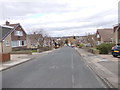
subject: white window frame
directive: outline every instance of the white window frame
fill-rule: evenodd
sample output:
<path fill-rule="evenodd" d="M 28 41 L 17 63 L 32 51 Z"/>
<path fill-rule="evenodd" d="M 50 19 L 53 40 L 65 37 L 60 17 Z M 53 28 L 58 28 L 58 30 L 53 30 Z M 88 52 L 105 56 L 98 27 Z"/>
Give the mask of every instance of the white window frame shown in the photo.
<path fill-rule="evenodd" d="M 18 47 L 19 46 L 18 41 L 12 41 L 12 47 Z"/>
<path fill-rule="evenodd" d="M 23 32 L 21 31 L 15 31 L 15 36 L 23 36 Z"/>
<path fill-rule="evenodd" d="M 6 41 L 6 46 L 10 46 L 10 41 Z"/>
<path fill-rule="evenodd" d="M 12 41 L 12 47 L 19 47 L 26 46 L 26 40 L 18 40 L 16 41 Z M 22 45 L 22 41 L 24 42 L 24 45 Z"/>
<path fill-rule="evenodd" d="M 97 38 L 100 38 L 100 36 L 101 35 L 97 34 Z"/>

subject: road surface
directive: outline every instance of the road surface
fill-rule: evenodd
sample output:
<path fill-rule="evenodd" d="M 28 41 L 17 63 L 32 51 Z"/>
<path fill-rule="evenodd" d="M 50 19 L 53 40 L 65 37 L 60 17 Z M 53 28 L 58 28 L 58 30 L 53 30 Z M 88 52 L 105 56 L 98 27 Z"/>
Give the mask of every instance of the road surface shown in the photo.
<path fill-rule="evenodd" d="M 95 73 L 90 70 L 82 58 L 74 48 L 68 47 L 64 47 L 62 48 L 57 50 L 51 53 L 47 54 L 43 56 L 38 56 L 38 58 L 27 62 L 9 69 L 2 72 L 3 78 L 3 88 L 104 88 L 104 84 L 101 81 L 95 74 Z"/>

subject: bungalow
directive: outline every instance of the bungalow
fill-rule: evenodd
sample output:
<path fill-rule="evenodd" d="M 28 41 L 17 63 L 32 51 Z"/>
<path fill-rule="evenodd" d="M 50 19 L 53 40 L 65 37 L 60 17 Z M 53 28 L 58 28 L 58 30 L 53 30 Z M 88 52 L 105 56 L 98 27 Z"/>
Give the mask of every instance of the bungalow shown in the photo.
<path fill-rule="evenodd" d="M 96 36 L 95 36 L 97 39 L 97 45 L 101 44 L 102 43 L 112 43 L 113 31 L 113 29 L 109 28 L 107 29 L 97 29 Z"/>
<path fill-rule="evenodd" d="M 26 39 L 27 35 L 23 28 L 22 27 L 19 23 L 15 24 L 10 24 L 10 22 L 6 21 L 5 27 L 6 26 L 14 27 L 13 28 L 11 32 L 11 39 L 12 43 L 11 41 L 12 45 L 12 50 L 18 50 L 27 48 Z"/>
<path fill-rule="evenodd" d="M 80 43 L 87 45 L 85 44 L 89 43 L 87 41 L 87 36 L 80 36 L 80 40 L 79 38 Z"/>
<path fill-rule="evenodd" d="M 120 43 L 120 25 L 116 25 L 117 26 L 114 26 L 113 31 L 114 35 L 113 33 L 113 42 L 116 44 Z"/>
<path fill-rule="evenodd" d="M 96 34 L 89 34 L 87 37 L 87 39 L 88 45 L 92 46 L 96 46 L 97 44 L 97 40 L 96 36 L 95 38 Z"/>
<path fill-rule="evenodd" d="M 33 32 L 35 33 L 33 34 L 28 34 L 27 37 L 27 48 L 31 48 L 34 49 L 39 47 L 37 46 L 44 47 L 51 47 L 52 49 L 53 43 L 53 39 L 50 37 L 44 36 L 41 34 Z"/>
<path fill-rule="evenodd" d="M 38 46 L 41 38 L 42 40 L 43 36 L 40 34 L 36 34 L 34 31 L 34 34 L 31 34 L 27 35 L 27 48 L 38 48 Z M 43 43 L 42 41 L 41 43 Z"/>
<path fill-rule="evenodd" d="M 10 59 L 10 54 L 12 50 L 11 39 L 11 32 L 13 28 L 13 27 L 4 26 L 0 26 L 0 62 L 3 62 L 11 60 Z"/>

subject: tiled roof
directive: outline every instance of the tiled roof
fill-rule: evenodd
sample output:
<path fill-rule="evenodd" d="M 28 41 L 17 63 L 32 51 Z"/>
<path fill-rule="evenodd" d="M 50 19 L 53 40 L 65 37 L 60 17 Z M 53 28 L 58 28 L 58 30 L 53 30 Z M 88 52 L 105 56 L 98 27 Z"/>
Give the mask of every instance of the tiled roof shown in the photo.
<path fill-rule="evenodd" d="M 5 37 L 9 35 L 9 34 L 13 29 L 13 28 L 2 26 L 0 26 L 0 40 L 4 39 Z"/>
<path fill-rule="evenodd" d="M 104 42 L 109 42 L 113 40 L 111 39 L 113 35 L 113 29 L 97 29 L 97 31 L 102 38 Z"/>
<path fill-rule="evenodd" d="M 18 23 L 16 24 L 9 24 L 8 26 L 16 27 L 16 26 L 21 24 Z"/>
<path fill-rule="evenodd" d="M 30 34 L 28 35 L 27 36 L 29 41 L 32 43 L 36 44 L 37 43 L 39 38 L 43 36 L 40 34 Z"/>

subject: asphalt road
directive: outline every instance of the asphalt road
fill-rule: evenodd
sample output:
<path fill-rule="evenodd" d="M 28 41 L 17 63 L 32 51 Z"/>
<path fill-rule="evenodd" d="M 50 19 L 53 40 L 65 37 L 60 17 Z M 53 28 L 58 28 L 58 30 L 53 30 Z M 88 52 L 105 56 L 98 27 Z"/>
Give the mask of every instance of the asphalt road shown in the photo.
<path fill-rule="evenodd" d="M 3 80 L 3 88 L 103 88 L 104 86 L 104 85 L 101 81 L 87 66 L 82 58 L 74 48 L 69 47 L 65 47 L 51 53 L 41 56 L 36 59 L 29 61 L 20 65 L 14 67 L 8 70 L 3 71 L 2 76 Z"/>

